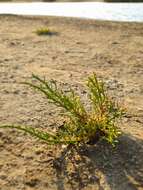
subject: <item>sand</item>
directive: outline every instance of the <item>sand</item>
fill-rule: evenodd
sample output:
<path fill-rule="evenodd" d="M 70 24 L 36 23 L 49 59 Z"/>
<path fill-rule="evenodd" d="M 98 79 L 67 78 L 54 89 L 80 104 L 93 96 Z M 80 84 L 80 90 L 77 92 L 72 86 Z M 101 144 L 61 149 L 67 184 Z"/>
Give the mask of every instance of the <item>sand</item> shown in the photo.
<path fill-rule="evenodd" d="M 59 126 L 62 122 L 59 116 L 60 109 L 53 105 L 48 103 L 45 98 L 20 82 L 31 81 L 32 72 L 48 79 L 55 79 L 62 87 L 66 91 L 70 86 L 77 91 L 88 106 L 86 89 L 84 85 L 87 77 L 94 72 L 107 84 L 109 94 L 114 97 L 127 109 L 127 113 L 120 126 L 123 133 L 120 138 L 117 147 L 113 149 L 112 147 L 104 143 L 100 143 L 86 147 L 82 147 L 78 150 L 73 150 L 75 156 L 72 157 L 73 152 L 67 150 L 63 147 L 51 147 L 25 134 L 15 130 L 5 129 L 0 129 L 0 190 L 69 190 L 73 189 L 92 190 L 139 190 L 143 189 L 143 83 L 143 23 L 126 23 L 86 20 L 70 18 L 17 16 L 7 15 L 0 15 L 0 22 L 1 23 L 0 30 L 0 124 L 15 124 L 28 125 L 45 130 L 52 130 L 55 126 Z M 38 36 L 34 31 L 41 26 L 49 27 L 58 33 L 52 36 Z M 66 159 L 63 158 L 66 151 L 67 153 Z"/>

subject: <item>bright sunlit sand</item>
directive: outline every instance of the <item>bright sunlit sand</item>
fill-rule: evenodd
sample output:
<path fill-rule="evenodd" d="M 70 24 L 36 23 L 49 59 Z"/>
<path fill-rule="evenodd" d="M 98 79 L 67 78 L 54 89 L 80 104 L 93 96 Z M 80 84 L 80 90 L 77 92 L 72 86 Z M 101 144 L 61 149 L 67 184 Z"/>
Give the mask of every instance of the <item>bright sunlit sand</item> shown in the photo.
<path fill-rule="evenodd" d="M 30 4 L 26 3 L 9 4 L 4 3 L 0 5 L 0 50 L 0 190 L 7 190 L 115 190 L 143 190 L 143 178 L 143 17 L 142 4 L 125 4 L 87 3 L 46 3 L 34 3 Z M 32 73 L 41 78 L 52 82 L 45 87 L 45 80 L 42 88 L 44 92 L 48 90 L 47 96 L 51 97 L 51 92 L 53 97 L 62 105 L 63 101 L 73 111 L 70 123 L 70 136 L 67 136 L 67 128 L 69 123 L 69 119 L 63 115 L 63 109 L 48 102 L 46 98 L 33 89 L 26 85 L 25 82 L 32 82 L 32 84 L 39 84 L 39 79 L 32 77 Z M 25 130 L 28 125 L 30 135 L 36 131 L 37 136 L 41 130 L 46 132 L 41 138 L 47 138 L 55 143 L 59 142 L 63 138 L 70 141 L 74 138 L 73 132 L 77 134 L 78 143 L 84 137 L 86 143 L 81 143 L 77 146 L 64 144 L 60 145 L 49 145 L 21 131 L 14 129 L 3 128 L 2 126 L 18 126 Z M 73 93 L 70 97 L 74 103 L 69 103 L 65 96 L 61 98 L 57 90 L 55 83 L 67 95 L 69 95 L 69 89 L 73 89 L 80 98 L 84 105 L 79 107 L 80 103 L 78 98 L 74 98 Z M 117 123 L 121 132 L 120 137 L 116 139 L 119 134 L 113 119 L 120 116 L 117 107 L 118 104 L 125 109 L 126 113 L 121 121 Z M 106 98 L 102 84 L 97 85 L 96 77 L 90 79 L 90 83 L 85 80 L 94 73 L 96 73 L 97 79 L 104 82 L 106 91 L 110 98 Z M 89 101 L 89 92 L 94 82 L 98 88 L 93 92 L 96 96 L 91 96 Z M 107 142 L 112 143 L 112 137 L 119 141 L 114 148 Z M 109 100 L 116 100 L 117 105 L 109 104 Z M 104 136 L 108 142 L 98 140 Z M 89 137 L 90 141 L 87 141 L 87 132 Z M 56 133 L 62 129 L 63 133 Z M 84 107 L 88 110 L 84 113 Z M 57 134 L 57 138 L 51 134 Z M 107 136 L 107 131 L 111 135 Z M 56 92 L 57 96 L 52 93 Z M 80 131 L 84 128 L 83 133 Z M 51 91 L 51 86 L 54 90 Z"/>

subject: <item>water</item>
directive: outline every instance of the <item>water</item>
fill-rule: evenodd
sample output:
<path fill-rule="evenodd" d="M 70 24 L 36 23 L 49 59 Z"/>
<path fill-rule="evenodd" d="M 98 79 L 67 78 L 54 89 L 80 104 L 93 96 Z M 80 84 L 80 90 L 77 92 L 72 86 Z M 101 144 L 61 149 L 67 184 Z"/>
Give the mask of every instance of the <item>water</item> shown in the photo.
<path fill-rule="evenodd" d="M 86 1 L 87 3 L 87 0 L 26 0 L 26 2 L 85 2 Z M 143 2 L 143 0 L 89 0 L 91 3 L 91 1 L 94 2 L 114 2 L 114 3 L 118 2 L 122 3 L 121 2 L 125 3 L 126 2 L 130 2 L 134 3 L 139 2 Z M 15 2 L 15 0 L 0 0 L 0 2 Z M 19 1 L 20 3 L 20 0 Z"/>
<path fill-rule="evenodd" d="M 89 2 L 63 3 L 46 3 L 42 2 L 36 3 L 0 3 L 0 14 L 10 14 L 31 15 L 35 15 L 66 16 L 70 17 L 87 18 L 103 20 L 124 21 L 130 21 L 143 22 L 143 3 L 114 3 L 94 2 Z"/>

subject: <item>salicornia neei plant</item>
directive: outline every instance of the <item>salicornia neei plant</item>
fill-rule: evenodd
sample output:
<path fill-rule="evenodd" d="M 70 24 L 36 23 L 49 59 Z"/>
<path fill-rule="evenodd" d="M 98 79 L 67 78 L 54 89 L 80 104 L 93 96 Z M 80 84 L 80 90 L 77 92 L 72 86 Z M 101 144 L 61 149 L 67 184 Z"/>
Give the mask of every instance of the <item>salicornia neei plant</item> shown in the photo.
<path fill-rule="evenodd" d="M 92 106 L 91 111 L 87 111 L 85 107 L 81 101 L 80 97 L 76 95 L 75 91 L 71 90 L 66 95 L 63 90 L 58 88 L 56 83 L 54 80 L 48 81 L 37 76 L 33 74 L 33 78 L 38 82 L 34 83 L 26 82 L 25 84 L 40 92 L 46 96 L 47 100 L 56 105 L 64 109 L 65 113 L 65 121 L 61 127 L 59 127 L 55 133 L 51 133 L 45 132 L 39 129 L 35 129 L 34 127 L 22 126 L 17 126 L 5 125 L 0 128 L 15 128 L 26 132 L 33 136 L 37 137 L 45 141 L 49 144 L 68 144 L 91 143 L 95 143 L 99 140 L 104 139 L 110 143 L 114 146 L 118 136 L 119 136 L 120 132 L 119 128 L 117 126 L 117 119 L 121 118 L 123 112 L 115 102 L 108 97 L 105 87 L 103 82 L 97 80 L 96 74 L 91 75 L 93 76 L 88 77 L 87 84 L 89 91 L 89 97 Z"/>
<path fill-rule="evenodd" d="M 50 36 L 55 35 L 58 33 L 49 28 L 45 27 L 40 27 L 42 28 L 38 28 L 35 32 L 36 34 L 40 36 L 41 35 L 49 35 Z"/>

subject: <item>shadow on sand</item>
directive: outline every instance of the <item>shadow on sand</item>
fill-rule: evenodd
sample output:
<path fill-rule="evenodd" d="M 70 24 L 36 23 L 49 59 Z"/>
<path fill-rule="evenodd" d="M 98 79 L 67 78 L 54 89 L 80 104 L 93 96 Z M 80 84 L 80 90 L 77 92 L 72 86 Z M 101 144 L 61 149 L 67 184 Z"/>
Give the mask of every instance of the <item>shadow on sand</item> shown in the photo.
<path fill-rule="evenodd" d="M 60 190 L 70 189 L 79 190 L 87 188 L 91 190 L 91 189 L 102 190 L 106 189 L 119 190 L 138 190 L 143 188 L 143 141 L 138 139 L 134 139 L 128 135 L 123 135 L 120 139 L 120 141 L 116 148 L 113 148 L 105 143 L 101 142 L 96 145 L 92 146 L 82 146 L 78 147 L 68 146 L 61 154 L 58 158 L 54 160 L 54 168 L 56 172 L 56 178 L 57 189 Z"/>

